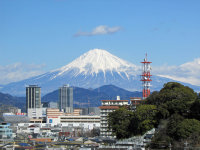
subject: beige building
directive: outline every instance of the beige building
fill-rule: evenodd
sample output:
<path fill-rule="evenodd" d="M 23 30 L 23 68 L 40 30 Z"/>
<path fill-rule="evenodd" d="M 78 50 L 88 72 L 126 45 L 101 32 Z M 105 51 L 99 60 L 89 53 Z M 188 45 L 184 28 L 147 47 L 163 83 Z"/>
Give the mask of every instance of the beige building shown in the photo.
<path fill-rule="evenodd" d="M 47 109 L 47 118 L 46 122 L 48 123 L 55 124 L 62 124 L 64 126 L 77 127 L 81 127 L 89 129 L 92 129 L 96 127 L 100 127 L 100 116 L 94 115 L 80 115 L 80 109 L 74 109 L 74 112 L 70 114 L 68 113 L 60 112 L 59 109 Z"/>
<path fill-rule="evenodd" d="M 130 100 L 130 105 L 131 105 L 133 109 L 135 109 L 137 105 L 142 104 L 144 104 L 146 101 L 146 99 L 142 99 L 141 97 L 131 97 Z"/>
<path fill-rule="evenodd" d="M 65 114 L 58 109 L 56 108 L 47 108 L 46 112 L 46 116 L 49 117 L 56 117 L 64 115 Z"/>

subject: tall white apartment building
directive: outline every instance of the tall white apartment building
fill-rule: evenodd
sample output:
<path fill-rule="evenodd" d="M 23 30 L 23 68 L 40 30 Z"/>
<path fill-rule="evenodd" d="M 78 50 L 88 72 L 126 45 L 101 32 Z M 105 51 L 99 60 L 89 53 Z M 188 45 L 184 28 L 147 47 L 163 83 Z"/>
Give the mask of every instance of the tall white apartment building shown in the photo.
<path fill-rule="evenodd" d="M 108 122 L 107 118 L 109 113 L 114 111 L 119 108 L 119 107 L 124 105 L 128 105 L 128 100 L 120 100 L 119 96 L 117 99 L 119 100 L 102 100 L 101 103 L 102 101 L 102 106 L 98 107 L 100 108 L 100 118 L 101 116 L 100 125 L 100 136 L 107 137 L 113 137 L 112 133 L 113 132 L 109 130 L 108 127 Z"/>

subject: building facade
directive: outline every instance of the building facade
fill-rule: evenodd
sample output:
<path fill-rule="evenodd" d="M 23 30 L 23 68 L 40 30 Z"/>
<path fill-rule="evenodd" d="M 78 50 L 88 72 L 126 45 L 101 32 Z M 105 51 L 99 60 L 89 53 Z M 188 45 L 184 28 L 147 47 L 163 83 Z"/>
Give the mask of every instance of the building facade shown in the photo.
<path fill-rule="evenodd" d="M 10 127 L 10 124 L 8 123 L 3 123 L 1 124 L 0 125 L 0 141 L 4 139 L 11 139 L 12 137 L 12 133 L 13 135 L 12 129 L 8 128 Z"/>
<path fill-rule="evenodd" d="M 90 130 L 97 127 L 100 127 L 100 116 L 93 116 L 85 115 L 73 116 L 69 115 L 71 116 L 66 116 L 62 115 L 64 116 L 49 116 L 47 119 L 47 123 L 50 123 L 54 125 L 61 124 L 62 124 L 62 126 L 78 127 L 82 127 L 86 129 L 86 128 Z"/>
<path fill-rule="evenodd" d="M 28 109 L 41 108 L 41 88 L 36 85 L 29 85 L 29 87 L 26 87 L 26 109 L 28 113 Z"/>
<path fill-rule="evenodd" d="M 45 108 L 58 108 L 58 102 L 42 102 L 42 107 Z"/>
<path fill-rule="evenodd" d="M 43 111 L 42 108 L 29 108 L 27 113 L 28 117 L 34 119 L 39 119 L 37 118 L 42 119 L 43 115 Z"/>
<path fill-rule="evenodd" d="M 65 113 L 58 110 L 60 109 L 56 109 L 48 108 L 47 111 L 47 118 L 46 123 L 49 123 L 55 125 L 62 124 L 63 126 L 80 127 L 86 128 L 88 129 L 92 129 L 96 127 L 100 127 L 100 116 L 94 115 L 93 116 L 89 115 L 80 115 L 79 109 L 74 109 L 74 112 L 71 114 Z"/>
<path fill-rule="evenodd" d="M 146 101 L 146 99 L 142 99 L 141 97 L 131 97 L 130 100 L 130 104 L 134 110 L 135 108 L 136 110 L 136 106 L 140 104 L 144 104 Z"/>
<path fill-rule="evenodd" d="M 61 87 L 60 86 L 59 93 L 59 107 L 60 111 L 63 111 L 67 113 L 72 113 L 73 111 L 73 88 L 71 87 L 68 86 L 70 85 L 65 85 Z"/>
<path fill-rule="evenodd" d="M 42 113 L 41 96 L 41 88 L 36 85 L 28 85 L 30 86 L 26 87 L 26 109 L 27 115 L 30 119 L 30 122 L 42 122 Z M 39 119 L 40 121 L 37 120 Z"/>
<path fill-rule="evenodd" d="M 101 116 L 100 125 L 100 136 L 105 137 L 113 137 L 112 132 L 112 131 L 108 129 L 108 118 L 107 118 L 109 113 L 114 111 L 119 108 L 119 107 L 124 105 L 128 105 L 128 100 L 119 100 L 119 97 L 118 100 L 102 100 L 102 106 L 98 107 L 100 108 L 100 118 Z"/>

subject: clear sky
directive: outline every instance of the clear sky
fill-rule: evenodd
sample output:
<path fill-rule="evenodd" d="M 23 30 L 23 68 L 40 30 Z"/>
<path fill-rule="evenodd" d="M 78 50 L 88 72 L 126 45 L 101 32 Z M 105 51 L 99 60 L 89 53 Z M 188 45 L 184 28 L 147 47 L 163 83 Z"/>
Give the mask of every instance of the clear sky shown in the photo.
<path fill-rule="evenodd" d="M 19 79 L 54 69 L 59 68 L 67 64 L 84 53 L 91 49 L 97 48 L 104 49 L 117 56 L 134 64 L 139 65 L 147 52 L 150 60 L 152 61 L 154 66 L 179 66 L 188 62 L 192 62 L 200 57 L 200 0 L 108 0 L 0 0 L 0 75 L 5 77 L 8 72 L 20 67 L 23 75 L 18 72 L 14 74 L 8 74 L 12 77 L 3 81 L 0 80 L 0 84 L 4 84 L 17 77 Z"/>

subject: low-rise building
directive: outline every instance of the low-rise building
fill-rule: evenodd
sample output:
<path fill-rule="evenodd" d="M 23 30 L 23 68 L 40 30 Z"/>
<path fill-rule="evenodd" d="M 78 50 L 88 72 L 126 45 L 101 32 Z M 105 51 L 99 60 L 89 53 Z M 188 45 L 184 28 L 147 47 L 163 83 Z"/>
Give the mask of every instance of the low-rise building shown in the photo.
<path fill-rule="evenodd" d="M 54 116 L 50 117 L 47 118 L 47 122 L 52 124 L 54 125 L 58 124 L 62 124 L 62 126 L 80 127 L 86 128 L 90 130 L 96 127 L 100 127 L 100 116 L 81 115 L 77 116 L 67 116 L 61 115 L 63 116 L 53 117 Z"/>
<path fill-rule="evenodd" d="M 52 125 L 62 124 L 63 126 L 67 126 L 80 127 L 80 126 L 84 128 L 93 129 L 95 127 L 100 127 L 100 116 L 94 115 L 80 115 L 80 109 L 74 109 L 74 113 L 70 114 L 68 113 L 60 112 L 59 109 L 47 109 L 47 118 L 46 122 L 49 123 L 54 124 Z"/>
<path fill-rule="evenodd" d="M 16 113 L 19 115 L 12 114 L 14 113 L 3 113 L 3 120 L 4 122 L 15 123 L 26 123 L 30 121 L 31 120 L 27 117 L 29 116 L 27 116 L 22 113 Z M 21 114 L 23 115 L 20 115 Z"/>
<path fill-rule="evenodd" d="M 47 114 L 46 118 L 46 122 L 49 123 L 54 123 L 55 124 L 59 122 L 59 116 L 63 116 L 65 114 L 58 109 L 54 108 L 48 108 L 47 111 L 46 116 Z"/>
<path fill-rule="evenodd" d="M 72 113 L 65 113 L 65 115 L 71 116 L 69 115 L 73 116 L 77 116 L 81 115 L 82 111 L 81 109 L 74 109 Z"/>
<path fill-rule="evenodd" d="M 88 128 L 90 130 L 96 127 L 100 127 L 100 116 L 95 116 L 85 115 L 82 115 L 78 116 L 60 116 L 59 119 L 60 117 L 60 122 L 61 124 L 65 124 L 66 126 L 70 125 L 75 127 L 79 127 Z"/>
<path fill-rule="evenodd" d="M 28 108 L 27 110 L 27 114 L 29 118 L 38 119 L 38 118 L 42 118 L 43 116 L 43 115 L 42 111 L 43 113 L 42 108 Z"/>
<path fill-rule="evenodd" d="M 39 118 L 31 118 L 30 121 L 30 123 L 43 123 L 43 119 Z"/>
<path fill-rule="evenodd" d="M 137 105 L 141 104 L 146 102 L 146 99 L 142 99 L 141 97 L 131 97 L 130 100 L 130 104 L 134 110 L 134 107 L 135 109 Z"/>
<path fill-rule="evenodd" d="M 12 129 L 8 128 L 10 127 L 10 124 L 8 123 L 4 123 L 0 124 L 0 140 L 11 139 L 12 139 L 12 133 L 13 135 Z"/>

